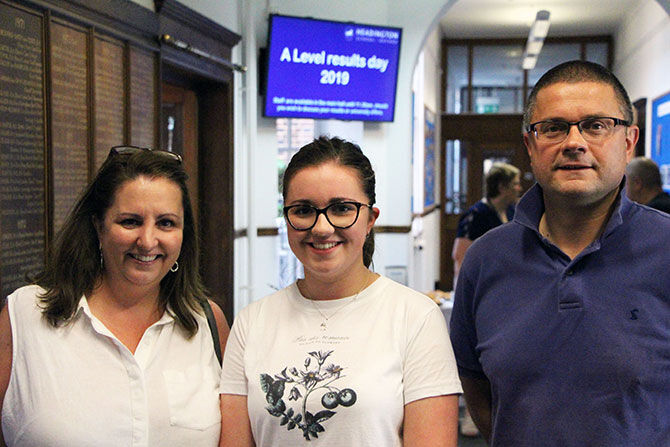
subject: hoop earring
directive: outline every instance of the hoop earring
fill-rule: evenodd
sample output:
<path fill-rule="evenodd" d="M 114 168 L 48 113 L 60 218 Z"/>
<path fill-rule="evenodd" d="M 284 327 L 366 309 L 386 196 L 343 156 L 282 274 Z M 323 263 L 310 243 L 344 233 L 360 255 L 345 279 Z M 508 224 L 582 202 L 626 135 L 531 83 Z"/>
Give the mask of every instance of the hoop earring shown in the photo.
<path fill-rule="evenodd" d="M 173 273 L 178 271 L 179 265 L 177 261 L 175 261 L 175 263 L 170 269 L 171 273 L 172 271 Z"/>

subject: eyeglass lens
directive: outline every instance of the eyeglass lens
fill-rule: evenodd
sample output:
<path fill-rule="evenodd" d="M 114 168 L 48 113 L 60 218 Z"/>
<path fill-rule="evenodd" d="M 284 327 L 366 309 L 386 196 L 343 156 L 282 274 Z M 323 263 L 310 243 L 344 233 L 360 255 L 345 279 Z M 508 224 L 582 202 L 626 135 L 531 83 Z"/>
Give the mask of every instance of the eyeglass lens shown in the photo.
<path fill-rule="evenodd" d="M 320 210 L 310 205 L 299 205 L 287 207 L 286 215 L 292 227 L 299 230 L 305 230 L 311 228 L 316 224 L 319 214 L 324 213 L 328 221 L 333 227 L 340 228 L 347 228 L 353 225 L 358 218 L 360 207 L 365 205 L 354 202 L 338 202 L 330 205 L 325 208 Z"/>
<path fill-rule="evenodd" d="M 604 117 L 602 118 L 593 118 L 585 119 L 575 123 L 570 123 L 566 121 L 549 121 L 537 123 L 534 128 L 538 139 L 546 141 L 561 141 L 566 138 L 572 125 L 577 125 L 584 138 L 594 141 L 598 141 L 610 135 L 617 124 L 614 119 Z"/>

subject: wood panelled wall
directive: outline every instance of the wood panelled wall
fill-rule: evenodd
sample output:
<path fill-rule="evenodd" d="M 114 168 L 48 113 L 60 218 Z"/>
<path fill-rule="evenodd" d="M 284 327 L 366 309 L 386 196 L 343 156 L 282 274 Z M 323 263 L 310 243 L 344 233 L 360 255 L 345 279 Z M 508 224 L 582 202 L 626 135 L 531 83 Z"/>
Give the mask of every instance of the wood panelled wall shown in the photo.
<path fill-rule="evenodd" d="M 156 2 L 156 13 L 127 0 L 40 0 L 18 1 L 0 0 L 0 289 L 3 297 L 26 282 L 26 274 L 35 274 L 42 269 L 52 240 L 80 193 L 115 144 L 128 144 L 156 148 L 161 147 L 159 127 L 161 106 L 160 87 L 165 72 L 194 80 L 205 79 L 212 88 L 226 91 L 217 104 L 221 122 L 231 124 L 215 130 L 218 141 L 211 150 L 226 160 L 232 160 L 232 73 L 230 68 L 161 44 L 160 35 L 168 32 L 221 58 L 230 58 L 231 50 L 241 37 L 173 1 Z M 224 309 L 228 307 L 224 296 L 232 296 L 232 253 L 203 261 L 203 270 L 222 272 L 229 289 L 214 288 Z M 204 227 L 228 225 L 231 232 L 216 236 L 219 244 L 232 246 L 232 211 L 209 216 L 213 221 Z M 232 209 L 232 163 L 225 197 L 219 199 Z"/>

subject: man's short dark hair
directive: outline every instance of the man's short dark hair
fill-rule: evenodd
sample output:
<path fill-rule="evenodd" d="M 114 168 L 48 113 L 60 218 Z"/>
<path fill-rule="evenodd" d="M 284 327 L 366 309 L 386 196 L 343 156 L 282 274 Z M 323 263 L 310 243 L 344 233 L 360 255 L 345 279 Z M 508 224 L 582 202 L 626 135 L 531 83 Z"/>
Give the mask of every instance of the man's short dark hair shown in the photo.
<path fill-rule="evenodd" d="M 531 91 L 525 110 L 523 118 L 523 127 L 524 132 L 530 124 L 536 105 L 538 92 L 544 88 L 554 84 L 564 82 L 568 83 L 587 82 L 591 81 L 607 84 L 613 87 L 618 102 L 624 119 L 632 123 L 634 118 L 632 105 L 628 95 L 625 89 L 618 79 L 606 68 L 598 64 L 588 61 L 574 60 L 557 65 L 549 70 L 540 78 Z"/>

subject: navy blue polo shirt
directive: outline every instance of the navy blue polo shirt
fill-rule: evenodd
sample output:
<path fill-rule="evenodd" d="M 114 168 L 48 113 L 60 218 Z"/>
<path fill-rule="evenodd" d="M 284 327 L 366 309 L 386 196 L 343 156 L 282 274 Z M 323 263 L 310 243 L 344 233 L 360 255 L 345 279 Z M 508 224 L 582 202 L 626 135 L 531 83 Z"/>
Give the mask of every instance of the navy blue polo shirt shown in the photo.
<path fill-rule="evenodd" d="M 492 446 L 561 446 L 670 446 L 670 215 L 633 203 L 622 193 L 602 235 L 572 260 L 537 231 L 543 208 L 542 189 L 536 185 L 520 200 L 512 223 L 493 229 L 477 240 L 468 250 L 460 273 L 450 325 L 451 337 L 460 373 L 464 376 L 486 378 L 491 382 L 492 402 Z"/>

